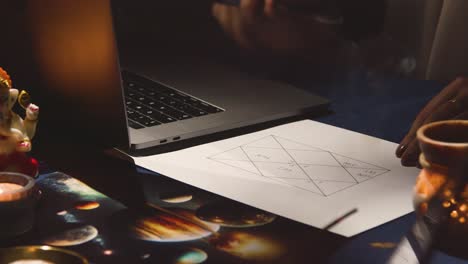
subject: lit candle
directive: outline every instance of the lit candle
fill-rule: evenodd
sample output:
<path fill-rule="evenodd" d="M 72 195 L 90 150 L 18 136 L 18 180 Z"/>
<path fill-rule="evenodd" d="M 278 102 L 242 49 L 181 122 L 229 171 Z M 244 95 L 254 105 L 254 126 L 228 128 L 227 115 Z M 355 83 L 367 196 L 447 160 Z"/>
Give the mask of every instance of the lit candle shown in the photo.
<path fill-rule="evenodd" d="M 0 183 L 0 194 L 2 194 L 6 192 L 10 192 L 17 191 L 23 188 L 23 186 L 18 184 L 12 183 Z"/>
<path fill-rule="evenodd" d="M 9 263 L 12 264 L 55 264 L 52 262 L 41 260 L 27 259 L 29 260 L 19 260 Z"/>
<path fill-rule="evenodd" d="M 34 180 L 29 176 L 17 173 L 0 172 L 0 203 L 9 202 L 24 199 L 31 195 L 34 190 Z"/>
<path fill-rule="evenodd" d="M 34 219 L 34 207 L 36 200 L 36 192 L 34 179 L 27 175 L 16 173 L 0 172 L 0 216 L 0 239 L 7 239 L 24 233 L 32 228 Z"/>

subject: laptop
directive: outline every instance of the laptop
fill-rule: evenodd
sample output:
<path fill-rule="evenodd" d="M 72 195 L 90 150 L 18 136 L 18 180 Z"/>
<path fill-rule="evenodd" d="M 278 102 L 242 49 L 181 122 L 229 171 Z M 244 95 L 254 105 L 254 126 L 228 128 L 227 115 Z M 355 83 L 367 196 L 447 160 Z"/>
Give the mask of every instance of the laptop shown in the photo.
<path fill-rule="evenodd" d="M 22 39 L 22 45 L 10 47 L 15 55 L 15 62 L 11 66 L 15 72 L 10 71 L 14 78 L 18 75 L 17 87 L 31 90 L 31 94 L 41 108 L 41 125 L 38 129 L 38 133 L 56 134 L 57 138 L 85 143 L 100 144 L 134 152 L 215 133 L 323 109 L 329 104 L 327 100 L 286 84 L 267 80 L 258 79 L 229 67 L 203 58 L 194 58 L 184 55 L 171 54 L 164 59 L 147 54 L 146 61 L 139 60 L 135 64 L 122 65 L 119 59 L 113 14 L 110 1 L 79 0 L 73 1 L 45 0 L 41 1 L 30 1 L 13 7 L 13 14 L 27 19 L 28 23 L 19 23 L 12 38 Z M 164 47 L 153 47 L 157 54 L 165 54 Z M 21 57 L 29 61 L 20 65 Z"/>

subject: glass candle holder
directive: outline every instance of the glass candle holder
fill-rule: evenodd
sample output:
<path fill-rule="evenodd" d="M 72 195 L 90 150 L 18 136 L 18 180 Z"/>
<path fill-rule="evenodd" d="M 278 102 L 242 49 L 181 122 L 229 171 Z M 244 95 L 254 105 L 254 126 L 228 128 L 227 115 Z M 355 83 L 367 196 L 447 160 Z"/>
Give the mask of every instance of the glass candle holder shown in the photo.
<path fill-rule="evenodd" d="M 34 179 L 29 176 L 20 173 L 4 172 L 0 172 L 0 240 L 3 240 L 17 236 L 26 232 L 32 228 L 34 221 L 34 209 L 37 198 L 37 191 Z"/>

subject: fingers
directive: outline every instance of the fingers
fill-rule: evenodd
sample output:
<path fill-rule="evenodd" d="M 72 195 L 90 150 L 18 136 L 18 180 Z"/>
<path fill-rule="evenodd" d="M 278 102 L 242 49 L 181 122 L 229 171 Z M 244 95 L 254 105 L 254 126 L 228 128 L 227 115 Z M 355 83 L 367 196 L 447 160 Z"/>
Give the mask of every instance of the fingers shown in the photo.
<path fill-rule="evenodd" d="M 418 142 L 416 138 L 413 138 L 408 144 L 404 152 L 401 157 L 401 164 L 404 166 L 408 167 L 412 166 L 416 166 L 419 164 L 418 160 L 420 153 Z"/>
<path fill-rule="evenodd" d="M 222 28 L 227 32 L 231 32 L 232 30 L 231 22 L 234 9 L 238 9 L 235 7 L 226 5 L 218 3 L 214 3 L 212 7 L 212 14 L 216 19 Z"/>
<path fill-rule="evenodd" d="M 255 45 L 255 34 L 251 33 L 255 31 L 255 27 L 258 22 L 257 22 L 262 15 L 263 11 L 263 0 L 241 0 L 239 7 L 226 5 L 218 3 L 214 3 L 212 7 L 212 13 L 222 28 L 225 33 L 242 47 L 248 49 L 252 49 Z"/>
<path fill-rule="evenodd" d="M 218 22 L 218 23 L 226 34 L 231 38 L 237 42 L 242 44 L 243 40 L 240 31 L 240 25 L 239 21 L 240 17 L 240 12 L 239 8 L 234 6 L 230 6 L 218 3 L 214 3 L 212 9 L 213 15 Z"/>
<path fill-rule="evenodd" d="M 428 117 L 430 115 L 443 104 L 453 99 L 462 88 L 467 85 L 465 80 L 462 78 L 458 78 L 452 82 L 445 88 L 426 105 L 417 116 L 410 130 L 401 142 L 399 146 L 396 151 L 396 156 L 401 157 L 408 147 L 408 144 L 414 139 L 417 129 L 423 125 Z"/>
<path fill-rule="evenodd" d="M 229 21 L 237 17 L 242 17 L 243 21 L 248 24 L 254 22 L 263 16 L 264 8 L 264 0 L 240 0 L 240 7 L 226 5 L 221 3 L 214 3 L 212 7 L 212 13 L 215 18 L 222 24 L 231 24 L 227 21 Z M 273 3 L 273 0 L 269 0 L 270 3 Z"/>
<path fill-rule="evenodd" d="M 241 14 L 242 16 L 248 24 L 253 24 L 257 19 L 263 15 L 264 3 L 263 5 L 264 1 L 262 0 L 241 0 L 240 5 Z"/>
<path fill-rule="evenodd" d="M 294 16 L 288 11 L 288 10 L 286 6 L 277 0 L 265 0 L 263 12 L 266 18 L 273 19 L 287 18 L 289 19 Z M 302 14 L 296 12 L 295 16 L 298 17 L 302 17 Z"/>
<path fill-rule="evenodd" d="M 459 106 L 452 100 L 444 103 L 436 110 L 430 114 L 429 114 L 427 118 L 421 121 L 415 129 L 416 131 L 408 135 L 407 139 L 406 148 L 402 154 L 401 152 L 401 162 L 403 166 L 414 166 L 417 164 L 419 155 L 419 147 L 417 142 L 416 133 L 417 129 L 421 126 L 428 123 L 437 121 L 442 120 L 446 120 L 454 118 L 459 112 Z"/>
<path fill-rule="evenodd" d="M 445 89 L 428 104 L 418 116 L 409 133 L 407 134 L 397 150 L 397 156 L 401 158 L 401 162 L 403 166 L 413 166 L 418 165 L 418 159 L 420 152 L 418 142 L 416 136 L 416 131 L 423 125 L 428 123 L 442 120 L 457 119 L 468 119 L 468 84 L 466 80 L 458 79 L 449 86 Z M 441 101 L 448 98 L 453 98 L 446 101 Z M 449 97 L 454 95 L 454 97 Z"/>
<path fill-rule="evenodd" d="M 277 16 L 275 6 L 275 0 L 265 0 L 264 12 L 267 17 L 272 18 L 276 17 Z"/>

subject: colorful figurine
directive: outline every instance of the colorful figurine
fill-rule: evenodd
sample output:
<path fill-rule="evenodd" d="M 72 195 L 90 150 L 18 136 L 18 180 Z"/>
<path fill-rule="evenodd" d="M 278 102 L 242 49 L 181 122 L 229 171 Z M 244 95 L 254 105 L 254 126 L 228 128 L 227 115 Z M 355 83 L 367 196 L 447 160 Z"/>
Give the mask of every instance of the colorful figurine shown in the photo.
<path fill-rule="evenodd" d="M 38 172 L 38 165 L 37 161 L 25 154 L 31 150 L 31 140 L 34 136 L 38 120 L 39 107 L 31 103 L 28 93 L 24 91 L 19 92 L 17 89 L 12 88 L 12 82 L 7 72 L 0 68 L 0 171 L 12 171 L 24 173 L 33 177 L 37 176 Z M 21 107 L 25 108 L 25 118 L 23 119 L 12 110 L 14 105 L 17 100 Z"/>

